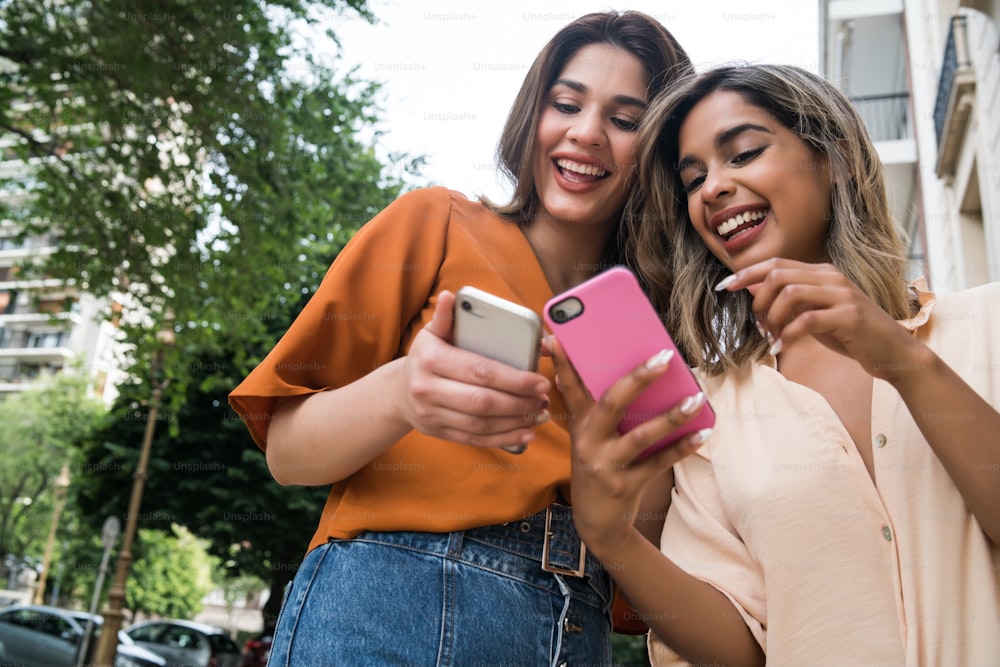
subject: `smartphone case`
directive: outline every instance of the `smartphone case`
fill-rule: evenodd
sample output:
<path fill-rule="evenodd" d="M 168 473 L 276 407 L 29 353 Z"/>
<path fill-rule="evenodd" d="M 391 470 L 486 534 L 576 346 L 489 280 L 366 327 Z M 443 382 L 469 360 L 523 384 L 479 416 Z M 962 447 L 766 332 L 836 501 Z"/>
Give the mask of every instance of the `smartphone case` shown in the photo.
<path fill-rule="evenodd" d="M 536 370 L 541 332 L 541 320 L 535 312 L 526 307 L 470 286 L 464 286 L 456 293 L 454 340 L 456 346 L 524 370 Z"/>
<path fill-rule="evenodd" d="M 675 355 L 670 361 L 668 371 L 634 400 L 618 427 L 619 433 L 625 433 L 642 423 L 665 412 L 687 397 L 701 390 L 633 273 L 625 267 L 614 267 L 555 297 L 546 304 L 543 315 L 546 323 L 593 397 L 598 398 L 619 379 L 663 349 L 673 350 Z M 697 416 L 668 437 L 655 443 L 642 454 L 641 459 L 672 444 L 685 435 L 715 425 L 715 414 L 706 401 Z M 583 309 L 574 318 L 559 322 L 566 316 L 552 317 L 555 310 L 566 310 L 567 299 L 576 297 Z"/>

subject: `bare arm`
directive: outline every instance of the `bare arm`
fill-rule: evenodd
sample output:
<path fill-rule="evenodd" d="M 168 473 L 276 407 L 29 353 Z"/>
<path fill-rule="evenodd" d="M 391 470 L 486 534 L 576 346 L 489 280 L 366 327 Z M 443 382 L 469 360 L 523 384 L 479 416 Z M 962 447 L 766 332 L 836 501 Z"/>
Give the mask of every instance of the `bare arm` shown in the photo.
<path fill-rule="evenodd" d="M 694 402 L 695 409 L 686 415 L 679 406 L 620 436 L 616 428 L 630 402 L 666 370 L 666 365 L 640 366 L 613 385 L 596 403 L 592 401 L 556 342 L 549 341 L 564 396 L 572 415 L 573 455 L 572 499 L 575 525 L 582 539 L 613 576 L 625 597 L 650 628 L 674 650 L 692 663 L 738 665 L 761 665 L 764 661 L 763 652 L 733 604 L 720 591 L 685 572 L 662 553 L 634 523 L 642 506 L 662 505 L 662 481 L 675 462 L 696 450 L 708 434 L 693 434 L 641 461 L 638 457 L 645 449 L 696 416 L 701 404 Z M 654 479 L 649 497 L 641 498 Z"/>
<path fill-rule="evenodd" d="M 667 511 L 669 509 L 674 480 L 672 468 L 660 475 L 658 475 L 649 481 L 643 491 L 636 516 L 635 527 L 650 543 L 658 547 L 660 542 Z"/>
<path fill-rule="evenodd" d="M 804 336 L 812 336 L 831 349 L 856 360 L 871 376 L 887 381 L 895 387 L 925 437 L 990 541 L 1000 543 L 1000 414 L 924 344 L 912 336 L 832 265 L 807 264 L 774 258 L 740 270 L 724 289 L 750 289 L 754 296 L 754 313 L 775 338 L 784 345 Z"/>
<path fill-rule="evenodd" d="M 269 426 L 266 452 L 268 465 L 275 480 L 282 484 L 323 485 L 343 480 L 381 454 L 413 428 L 432 436 L 480 447 L 516 447 L 533 439 L 533 428 L 548 418 L 546 408 L 550 383 L 543 375 L 519 370 L 450 345 L 454 295 L 442 291 L 432 320 L 416 337 L 407 356 L 398 358 L 344 387 L 282 401 L 275 410 Z"/>

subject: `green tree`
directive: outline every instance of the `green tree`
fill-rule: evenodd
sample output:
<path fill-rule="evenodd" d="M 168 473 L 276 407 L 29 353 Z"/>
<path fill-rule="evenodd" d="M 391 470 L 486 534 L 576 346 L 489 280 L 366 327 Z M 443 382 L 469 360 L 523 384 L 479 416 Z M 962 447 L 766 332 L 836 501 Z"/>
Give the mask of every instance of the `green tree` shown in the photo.
<path fill-rule="evenodd" d="M 376 156 L 377 127 L 376 86 L 338 69 L 335 27 L 344 17 L 371 19 L 364 0 L 230 0 L 223 3 L 169 0 L 137 4 L 128 0 L 76 0 L 65 2 L 0 2 L 0 130 L 17 139 L 6 155 L 33 165 L 34 177 L 5 183 L 29 195 L 15 216 L 26 234 L 51 233 L 63 240 L 58 250 L 28 269 L 66 280 L 84 290 L 125 300 L 124 328 L 135 349 L 137 369 L 147 369 L 153 334 L 169 311 L 185 344 L 201 349 L 220 340 L 238 341 L 237 350 L 273 342 L 268 324 L 285 320 L 290 304 L 314 289 L 332 257 L 331 250 L 399 193 L 402 175 L 417 168 L 420 162 L 394 155 L 388 168 Z M 239 358 L 244 370 L 256 360 Z"/>
<path fill-rule="evenodd" d="M 183 525 L 209 542 L 209 551 L 220 560 L 224 577 L 255 576 L 268 583 L 271 594 L 263 613 L 265 626 L 275 622 L 284 587 L 294 574 L 315 529 L 328 488 L 281 487 L 270 476 L 263 453 L 254 446 L 244 425 L 226 404 L 228 390 L 240 379 L 232 357 L 203 354 L 190 357 L 186 371 L 201 381 L 188 383 L 178 411 L 165 410 L 160 416 L 177 424 L 173 430 L 161 427 L 155 433 L 139 521 L 140 527 L 165 529 L 174 523 Z M 119 387 L 121 394 L 104 425 L 80 443 L 83 466 L 90 474 L 81 476 L 73 486 L 78 509 L 91 534 L 98 533 L 105 516 L 115 514 L 124 519 L 147 412 L 141 403 L 150 392 L 146 383 L 137 382 Z"/>
<path fill-rule="evenodd" d="M 53 376 L 38 388 L 13 395 L 0 402 L 0 481 L 0 559 L 8 553 L 41 557 L 52 518 L 54 483 L 62 467 L 67 466 L 73 475 L 79 472 L 74 442 L 95 427 L 106 411 L 102 402 L 90 393 L 86 378 L 79 373 L 69 372 Z"/>
<path fill-rule="evenodd" d="M 197 538 L 186 529 L 175 524 L 171 526 L 170 532 L 148 529 L 139 529 L 136 556 L 126 594 L 125 606 L 135 614 L 153 615 L 176 618 L 192 618 L 203 609 L 202 599 L 213 589 L 213 575 L 219 563 L 207 553 L 205 541 Z"/>

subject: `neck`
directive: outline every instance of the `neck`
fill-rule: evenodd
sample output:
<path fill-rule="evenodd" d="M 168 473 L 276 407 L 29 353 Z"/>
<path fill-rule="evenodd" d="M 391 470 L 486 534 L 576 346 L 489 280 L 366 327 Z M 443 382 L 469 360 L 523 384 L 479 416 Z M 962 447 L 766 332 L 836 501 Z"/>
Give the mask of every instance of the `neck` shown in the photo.
<path fill-rule="evenodd" d="M 604 265 L 604 254 L 612 232 L 606 225 L 596 225 L 591 227 L 565 226 L 536 220 L 522 228 L 523 232 L 539 263 L 553 293 L 557 294 L 574 286 L 610 267 Z"/>

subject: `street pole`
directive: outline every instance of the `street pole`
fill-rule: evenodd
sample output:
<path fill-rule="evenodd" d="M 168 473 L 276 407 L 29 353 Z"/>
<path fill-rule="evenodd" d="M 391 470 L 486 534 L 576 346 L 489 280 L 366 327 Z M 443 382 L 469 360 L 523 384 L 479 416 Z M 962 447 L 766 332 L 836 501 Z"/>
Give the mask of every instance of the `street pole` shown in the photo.
<path fill-rule="evenodd" d="M 159 378 L 163 356 L 163 347 L 158 347 L 153 353 L 151 367 L 153 386 L 139 460 L 135 473 L 121 551 L 118 556 L 115 577 L 108 591 L 108 606 L 102 613 L 105 620 L 92 663 L 93 667 L 113 667 L 118 643 L 118 634 L 123 616 L 122 609 L 124 601 L 127 580 L 133 558 L 132 549 L 141 502 L 154 432 L 165 382 Z M 173 343 L 173 332 L 169 318 L 157 335 L 157 339 L 166 346 Z"/>
<path fill-rule="evenodd" d="M 43 604 L 46 583 L 49 572 L 54 544 L 60 516 L 66 501 L 67 488 L 70 482 L 68 466 L 63 465 L 59 476 L 55 481 L 53 515 L 43 557 L 41 573 L 34 592 L 33 603 L 38 605 Z"/>

